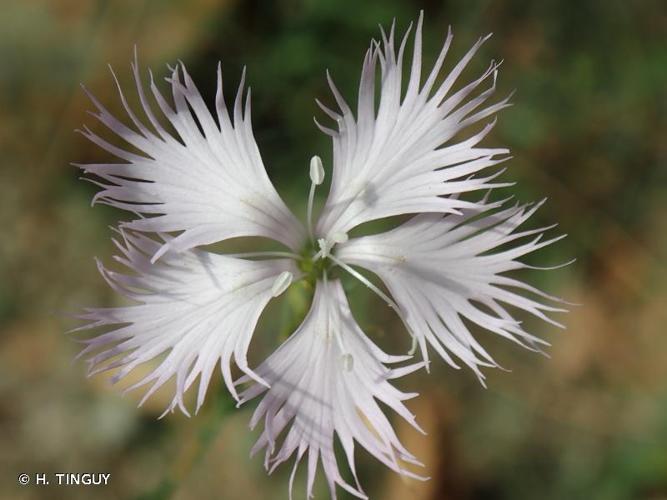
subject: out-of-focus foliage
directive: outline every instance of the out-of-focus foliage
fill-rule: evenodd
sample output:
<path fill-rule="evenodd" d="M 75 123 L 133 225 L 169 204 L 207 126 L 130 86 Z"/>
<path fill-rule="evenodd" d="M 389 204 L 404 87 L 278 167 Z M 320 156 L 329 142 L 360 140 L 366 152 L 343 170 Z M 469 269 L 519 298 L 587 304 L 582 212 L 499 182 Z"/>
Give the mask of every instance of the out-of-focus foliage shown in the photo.
<path fill-rule="evenodd" d="M 167 64 L 182 58 L 205 95 L 212 99 L 216 64 L 221 58 L 227 94 L 232 95 L 244 63 L 253 89 L 253 122 L 264 159 L 280 191 L 297 214 L 304 212 L 308 158 L 317 152 L 330 167 L 330 144 L 312 123 L 315 97 L 331 102 L 323 71 L 328 67 L 345 95 L 352 99 L 368 39 L 396 18 L 400 31 L 425 8 L 426 47 L 432 58 L 451 24 L 455 35 L 453 55 L 460 55 L 481 33 L 495 32 L 467 75 L 480 71 L 491 58 L 504 59 L 499 82 L 500 95 L 516 89 L 515 106 L 502 113 L 491 143 L 507 145 L 516 154 L 505 177 L 519 182 L 511 191 L 524 201 L 550 197 L 535 224 L 557 221 L 569 238 L 542 253 L 540 262 L 559 263 L 576 256 L 578 262 L 560 271 L 534 273 L 533 281 L 580 305 L 565 318 L 566 333 L 536 325 L 537 332 L 552 341 L 551 360 L 533 356 L 488 335 L 483 339 L 509 372 L 489 372 L 489 390 L 483 390 L 472 375 L 436 364 L 430 376 L 418 375 L 402 381 L 402 386 L 423 393 L 411 406 L 429 435 L 425 438 L 399 425 L 402 440 L 427 464 L 428 483 L 414 483 L 390 474 L 360 453 L 360 470 L 372 498 L 586 499 L 667 498 L 667 340 L 665 336 L 667 293 L 667 6 L 658 0 L 400 2 L 396 0 L 148 1 L 3 1 L 0 7 L 0 223 L 4 229 L 0 251 L 0 498 L 91 498 L 90 488 L 19 487 L 15 479 L 19 472 L 110 471 L 111 485 L 94 491 L 95 498 L 280 498 L 286 495 L 286 469 L 267 478 L 258 459 L 247 458 L 254 436 L 246 430 L 250 409 L 235 410 L 217 385 L 202 414 L 191 420 L 175 415 L 156 421 L 167 401 L 161 393 L 137 410 L 135 396 L 120 397 L 104 376 L 85 379 L 83 363 L 71 363 L 78 347 L 62 333 L 76 323 L 66 315 L 82 306 L 113 304 L 116 299 L 97 274 L 92 256 L 108 260 L 112 251 L 109 226 L 124 215 L 88 204 L 95 187 L 77 180 L 78 173 L 68 162 L 102 160 L 106 156 L 72 132 L 83 123 L 96 126 L 85 110 L 91 107 L 77 85 L 82 82 L 115 111 L 122 113 L 106 63 L 112 63 L 127 91 L 132 90 L 129 63 L 135 43 L 142 64 L 165 76 Z M 378 304 L 361 289 L 353 291 L 355 312 L 371 337 L 395 352 L 407 347 L 404 333 L 391 315 L 377 318 Z M 287 334 L 305 300 L 298 288 L 266 312 L 254 348 L 265 353 Z"/>

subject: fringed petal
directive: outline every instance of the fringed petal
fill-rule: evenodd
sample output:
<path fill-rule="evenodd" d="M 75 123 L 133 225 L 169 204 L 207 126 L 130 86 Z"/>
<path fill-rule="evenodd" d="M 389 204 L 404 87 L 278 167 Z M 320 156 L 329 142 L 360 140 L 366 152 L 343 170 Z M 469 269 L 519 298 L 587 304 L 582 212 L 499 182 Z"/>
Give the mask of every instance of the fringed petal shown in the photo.
<path fill-rule="evenodd" d="M 252 429 L 263 419 L 265 428 L 253 449 L 253 453 L 265 448 L 265 465 L 270 471 L 296 454 L 295 467 L 307 454 L 307 496 L 311 497 L 316 469 L 320 460 L 333 499 L 336 497 L 336 484 L 359 498 L 367 498 L 357 480 L 354 463 L 354 444 L 358 444 L 391 469 L 406 476 L 424 479 L 405 468 L 405 463 L 421 465 L 402 445 L 377 402 L 382 402 L 419 430 L 414 417 L 402 402 L 416 395 L 401 393 L 388 382 L 398 374 L 384 365 L 404 359 L 385 354 L 364 335 L 352 316 L 340 282 L 320 281 L 317 285 L 312 306 L 307 316 L 296 332 L 256 369 L 257 375 L 269 383 L 270 388 L 254 383 L 241 394 L 241 403 L 264 394 L 251 420 Z M 357 485 L 351 485 L 342 478 L 334 452 L 335 435 L 339 439 Z M 251 381 L 246 375 L 238 383 Z M 409 372 L 404 368 L 400 374 Z"/>
<path fill-rule="evenodd" d="M 476 209 L 465 210 L 459 215 L 420 214 L 390 232 L 350 240 L 338 247 L 337 257 L 348 264 L 361 266 L 377 274 L 385 284 L 401 310 L 404 320 L 420 346 L 424 359 L 428 361 L 427 342 L 452 366 L 459 367 L 452 354 L 474 371 L 483 383 L 484 376 L 479 366 L 499 366 L 470 332 L 469 322 L 509 339 L 529 349 L 542 352 L 540 347 L 548 343 L 525 331 L 520 323 L 509 312 L 507 306 L 520 309 L 559 327 L 547 314 L 566 310 L 545 301 L 562 305 L 562 301 L 516 279 L 503 275 L 509 271 L 530 267 L 516 259 L 561 239 L 542 240 L 544 229 L 516 231 L 541 204 L 518 206 L 495 211 L 499 204 L 487 204 L 482 200 Z"/>
<path fill-rule="evenodd" d="M 173 131 L 167 130 L 153 112 L 139 75 L 136 59 L 132 66 L 140 101 L 150 126 L 142 122 L 131 109 L 118 85 L 122 103 L 134 128 L 126 125 L 112 115 L 94 96 L 89 95 L 97 110 L 93 115 L 131 148 L 115 146 L 85 127 L 82 135 L 125 162 L 119 163 L 78 165 L 101 188 L 92 202 L 106 204 L 144 216 L 124 224 L 125 228 L 148 232 L 177 232 L 181 233 L 157 249 L 152 257 L 154 261 L 168 250 L 182 251 L 234 237 L 255 236 L 271 238 L 297 251 L 305 238 L 304 228 L 282 201 L 268 177 L 252 132 L 250 117 L 250 94 L 249 89 L 243 104 L 244 85 L 241 81 L 231 117 L 223 99 L 221 70 L 218 66 L 217 122 L 212 116 L 182 63 L 173 68 L 169 79 L 173 96 L 173 106 L 168 103 L 151 78 L 150 89 L 158 109 L 171 126 Z"/>
<path fill-rule="evenodd" d="M 344 233 L 365 222 L 394 215 L 425 212 L 454 213 L 461 209 L 475 207 L 451 194 L 508 185 L 491 182 L 495 174 L 478 176 L 506 159 L 508 150 L 503 148 L 487 148 L 478 146 L 493 127 L 493 120 L 464 140 L 454 139 L 459 133 L 489 117 L 507 105 L 508 98 L 491 105 L 487 102 L 494 91 L 498 65 L 494 62 L 476 79 L 456 91 L 452 90 L 460 75 L 486 38 L 480 39 L 451 71 L 440 84 L 435 85 L 452 39 L 451 32 L 426 81 L 422 84 L 422 13 L 415 29 L 411 67 L 405 92 L 403 92 L 403 61 L 409 33 L 404 36 L 396 54 L 394 26 L 387 37 L 383 31 L 381 44 L 373 42 L 366 55 L 362 69 L 356 117 L 331 80 L 329 82 L 340 112 L 323 107 L 326 114 L 336 122 L 337 131 L 324 130 L 333 137 L 334 162 L 331 189 L 316 230 L 318 236 L 327 238 L 336 233 Z M 381 84 L 377 110 L 375 104 L 375 85 L 378 61 L 380 65 Z M 475 96 L 475 91 L 488 82 L 489 87 Z"/>
<path fill-rule="evenodd" d="M 187 251 L 177 255 L 166 254 L 158 263 L 151 264 L 150 258 L 162 244 L 143 235 L 122 231 L 120 239 L 115 241 L 120 253 L 115 259 L 131 271 L 126 274 L 112 271 L 99 264 L 100 271 L 112 288 L 137 304 L 120 307 L 86 309 L 79 317 L 88 322 L 75 331 L 103 328 L 111 330 L 81 341 L 87 345 L 79 356 L 86 356 L 91 374 L 118 368 L 113 378 L 114 383 L 124 378 L 137 367 L 150 362 L 154 363 L 149 373 L 126 390 L 147 387 L 142 403 L 169 380 L 176 380 L 176 391 L 168 411 L 177 407 L 189 415 L 183 401 L 184 394 L 199 376 L 196 410 L 203 404 L 208 385 L 216 366 L 220 364 L 223 378 L 231 394 L 238 400 L 231 369 L 232 361 L 247 375 L 260 383 L 267 384 L 249 368 L 246 357 L 255 326 L 262 311 L 274 295 L 273 284 L 287 273 L 298 273 L 291 259 L 251 261 L 200 251 Z"/>

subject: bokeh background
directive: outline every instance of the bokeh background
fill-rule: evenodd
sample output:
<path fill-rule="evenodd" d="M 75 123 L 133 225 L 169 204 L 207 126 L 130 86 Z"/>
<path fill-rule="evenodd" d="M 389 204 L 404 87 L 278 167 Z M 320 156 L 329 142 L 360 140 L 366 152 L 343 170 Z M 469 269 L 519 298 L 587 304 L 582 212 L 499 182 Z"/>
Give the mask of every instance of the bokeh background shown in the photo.
<path fill-rule="evenodd" d="M 372 499 L 667 499 L 667 276 L 667 6 L 663 1 L 581 0 L 576 2 L 337 0 L 302 1 L 126 0 L 1 0 L 0 5 L 0 226 L 4 228 L 0 246 L 0 498 L 270 499 L 287 497 L 288 466 L 267 477 L 258 458 L 247 457 L 256 435 L 246 429 L 252 407 L 236 410 L 217 384 L 200 416 L 190 419 L 176 414 L 157 421 L 169 394 L 160 393 L 139 410 L 135 393 L 122 397 L 104 375 L 86 379 L 84 363 L 72 361 L 79 347 L 63 333 L 77 324 L 67 316 L 82 306 L 118 304 L 97 273 L 93 255 L 109 262 L 112 250 L 109 227 L 124 214 L 89 204 L 95 186 L 77 180 L 79 173 L 69 162 L 101 161 L 109 157 L 72 131 L 83 123 L 102 131 L 86 111 L 92 107 L 79 87 L 81 81 L 115 112 L 122 110 L 106 65 L 112 63 L 129 95 L 133 95 L 129 64 L 136 43 L 142 65 L 166 76 L 166 64 L 183 59 L 205 96 L 213 96 L 216 61 L 221 60 L 230 96 L 245 63 L 253 90 L 253 123 L 266 165 L 281 194 L 298 213 L 304 213 L 308 158 L 317 153 L 330 165 L 330 143 L 312 123 L 316 97 L 331 102 L 323 73 L 328 67 L 345 95 L 352 100 L 367 42 L 396 17 L 400 32 L 425 8 L 426 57 L 432 59 L 451 24 L 455 35 L 452 56 L 461 55 L 480 34 L 494 33 L 466 74 L 470 79 L 493 59 L 505 59 L 499 81 L 499 97 L 516 89 L 513 108 L 503 111 L 489 144 L 509 146 L 515 155 L 505 178 L 519 183 L 508 191 L 525 201 L 549 197 L 533 224 L 556 222 L 569 237 L 538 255 L 540 263 L 557 264 L 576 256 L 576 263 L 559 271 L 529 273 L 527 279 L 580 305 L 563 318 L 567 331 L 536 324 L 534 330 L 553 344 L 548 360 L 481 333 L 484 342 L 509 373 L 489 371 L 487 390 L 481 388 L 472 373 L 435 363 L 431 376 L 414 375 L 399 383 L 422 394 L 409 405 L 428 434 L 425 438 L 396 420 L 401 439 L 426 465 L 428 483 L 402 480 L 359 451 L 360 475 Z M 19 472 L 111 472 L 111 485 L 94 489 L 19 487 Z M 407 343 L 396 320 L 366 313 L 378 305 L 373 297 L 359 293 L 354 311 L 369 334 L 388 350 L 403 350 Z M 267 350 L 278 341 L 290 316 L 273 307 L 256 337 L 256 348 Z M 296 498 L 304 498 L 303 473 L 295 487 Z M 316 497 L 328 497 L 320 474 Z"/>

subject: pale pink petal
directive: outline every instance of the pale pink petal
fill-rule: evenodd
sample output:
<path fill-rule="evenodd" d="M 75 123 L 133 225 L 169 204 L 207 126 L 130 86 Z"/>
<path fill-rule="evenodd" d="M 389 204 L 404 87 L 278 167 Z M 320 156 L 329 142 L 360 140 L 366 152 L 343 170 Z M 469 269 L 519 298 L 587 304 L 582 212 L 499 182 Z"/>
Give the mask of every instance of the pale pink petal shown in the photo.
<path fill-rule="evenodd" d="M 218 67 L 218 96 L 216 100 L 217 122 L 212 116 L 183 65 L 174 68 L 167 81 L 171 84 L 173 105 L 160 93 L 151 76 L 150 89 L 157 106 L 151 105 L 143 87 L 136 60 L 133 71 L 140 100 L 150 125 L 143 123 L 131 109 L 118 85 L 122 101 L 133 126 L 128 126 L 112 115 L 99 101 L 89 94 L 97 109 L 94 115 L 124 142 L 122 146 L 116 146 L 103 139 L 86 127 L 82 132 L 86 137 L 124 162 L 118 163 L 78 165 L 86 172 L 102 180 L 91 179 L 102 188 L 92 201 L 106 204 L 145 216 L 124 224 L 126 228 L 148 232 L 181 232 L 178 236 L 156 250 L 153 261 L 168 250 L 184 251 L 197 246 L 241 236 L 258 236 L 272 238 L 298 251 L 305 237 L 304 228 L 288 209 L 269 180 L 253 135 L 250 118 L 250 95 L 249 90 L 243 105 L 243 80 L 239 88 L 231 117 L 223 99 L 221 73 Z M 166 130 L 153 112 L 155 106 L 172 126 L 172 130 Z"/>
<path fill-rule="evenodd" d="M 148 387 L 141 403 L 168 381 L 175 380 L 176 390 L 170 409 L 179 406 L 184 413 L 189 414 L 183 403 L 183 395 L 199 376 L 196 410 L 202 406 L 212 374 L 219 363 L 226 384 L 233 396 L 237 397 L 231 370 L 232 361 L 243 371 L 256 380 L 262 381 L 248 366 L 246 355 L 259 316 L 274 294 L 271 287 L 287 272 L 298 273 L 291 260 L 273 260 L 251 261 L 200 251 L 187 251 L 177 255 L 167 254 L 157 263 L 151 265 L 150 258 L 162 243 L 142 235 L 123 232 L 116 244 L 121 253 L 115 258 L 130 272 L 118 273 L 99 265 L 100 271 L 109 284 L 119 293 L 136 303 L 128 306 L 86 309 L 79 317 L 89 322 L 76 331 L 101 327 L 108 331 L 81 341 L 88 345 L 79 355 L 86 356 L 92 374 L 117 368 L 113 381 L 118 381 L 141 365 L 151 366 L 149 373 L 127 390 L 143 386 Z"/>
<path fill-rule="evenodd" d="M 422 465 L 403 447 L 378 402 L 390 407 L 415 428 L 419 429 L 412 415 L 402 402 L 416 395 L 399 392 L 388 381 L 422 365 L 417 363 L 396 373 L 384 365 L 406 359 L 385 354 L 364 335 L 352 316 L 340 282 L 318 282 L 310 312 L 295 333 L 255 370 L 256 374 L 268 382 L 271 388 L 255 383 L 241 394 L 241 403 L 264 394 L 250 422 L 253 428 L 263 419 L 264 429 L 253 449 L 253 453 L 265 448 L 265 466 L 270 470 L 294 456 L 297 464 L 307 454 L 307 496 L 311 497 L 315 472 L 320 460 L 333 499 L 336 495 L 336 484 L 361 499 L 366 497 L 357 480 L 354 463 L 354 447 L 356 442 L 392 470 L 410 477 L 420 478 L 405 468 L 404 463 Z M 340 441 L 357 486 L 350 485 L 342 476 L 334 452 L 335 437 Z M 249 377 L 243 377 L 238 383 L 250 382 Z"/>
<path fill-rule="evenodd" d="M 422 14 L 415 30 L 412 59 L 407 86 L 403 82 L 403 60 L 409 33 L 405 35 L 396 54 L 393 26 L 388 37 L 383 34 L 382 44 L 372 43 L 366 55 L 362 70 L 356 117 L 329 78 L 339 112 L 322 107 L 335 122 L 338 130 L 324 129 L 332 136 L 334 160 L 331 189 L 316 230 L 318 236 L 328 238 L 335 233 L 345 233 L 354 227 L 368 221 L 401 214 L 425 212 L 450 212 L 473 207 L 471 203 L 448 195 L 506 185 L 491 182 L 495 173 L 478 175 L 506 159 L 507 149 L 478 147 L 493 126 L 493 120 L 472 130 L 466 139 L 453 139 L 471 126 L 483 121 L 507 105 L 507 99 L 493 104 L 486 103 L 494 91 L 498 64 L 493 63 L 476 79 L 455 91 L 454 87 L 462 72 L 485 39 L 480 39 L 440 83 L 436 83 L 452 39 L 451 32 L 447 37 L 443 48 L 426 80 L 422 83 Z M 377 110 L 375 91 L 378 61 L 380 65 L 381 84 Z M 488 82 L 489 87 L 476 94 L 477 89 Z"/>
<path fill-rule="evenodd" d="M 377 274 L 385 284 L 401 310 L 405 322 L 421 348 L 424 358 L 428 360 L 427 343 L 451 365 L 459 368 L 452 354 L 475 371 L 482 381 L 484 377 L 479 366 L 497 366 L 496 362 L 473 336 L 469 327 L 471 323 L 516 342 L 529 349 L 540 351 L 540 346 L 549 344 L 527 332 L 508 310 L 508 306 L 522 310 L 557 326 L 562 326 L 547 315 L 565 309 L 544 303 L 544 299 L 557 302 L 561 301 L 503 273 L 528 267 L 517 259 L 562 238 L 542 239 L 545 228 L 516 231 L 541 204 L 518 206 L 498 211 L 492 211 L 499 204 L 487 205 L 480 201 L 479 208 L 463 211 L 462 215 L 423 214 L 414 217 L 392 231 L 350 240 L 338 247 L 336 256 L 348 264 L 361 266 Z"/>

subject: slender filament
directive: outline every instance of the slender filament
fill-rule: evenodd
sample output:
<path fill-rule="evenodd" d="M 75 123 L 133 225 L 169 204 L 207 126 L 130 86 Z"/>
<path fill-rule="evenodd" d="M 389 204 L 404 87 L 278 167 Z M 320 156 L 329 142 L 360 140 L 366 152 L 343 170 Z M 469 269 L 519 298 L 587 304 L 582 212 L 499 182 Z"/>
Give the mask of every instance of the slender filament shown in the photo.
<path fill-rule="evenodd" d="M 329 253 L 328 257 L 336 264 L 356 278 L 375 293 L 387 303 L 389 307 L 393 309 L 405 325 L 406 328 L 412 337 L 413 341 L 411 352 L 416 344 L 416 338 L 399 307 L 393 300 L 369 280 L 360 273 L 344 262 L 333 255 Z"/>
<path fill-rule="evenodd" d="M 341 353 L 341 360 L 344 371 L 351 371 L 353 367 L 353 356 L 347 351 L 343 342 L 339 331 L 330 319 L 329 311 L 327 311 L 327 320 L 326 329 L 328 334 L 333 336 L 338 346 Z M 325 270 L 323 274 L 323 280 L 326 287 L 328 279 L 327 271 Z"/>
<path fill-rule="evenodd" d="M 303 257 L 295 253 L 290 252 L 274 251 L 262 251 L 258 252 L 250 252 L 230 254 L 223 254 L 228 257 L 243 258 L 264 257 L 267 258 L 288 258 L 297 260 L 301 260 Z"/>
<path fill-rule="evenodd" d="M 310 192 L 309 190 L 307 209 L 307 228 L 310 241 L 313 242 L 313 230 L 312 217 L 314 200 L 314 196 L 317 184 L 311 181 Z"/>

